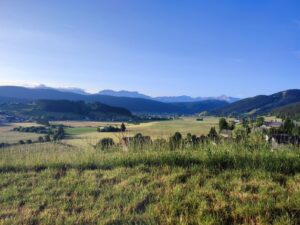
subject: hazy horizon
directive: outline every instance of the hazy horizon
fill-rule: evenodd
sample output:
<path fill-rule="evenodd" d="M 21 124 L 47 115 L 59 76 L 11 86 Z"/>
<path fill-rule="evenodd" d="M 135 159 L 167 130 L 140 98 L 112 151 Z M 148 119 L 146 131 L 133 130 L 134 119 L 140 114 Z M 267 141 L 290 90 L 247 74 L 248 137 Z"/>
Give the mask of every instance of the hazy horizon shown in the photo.
<path fill-rule="evenodd" d="M 0 85 L 35 86 L 42 84 L 53 87 L 75 87 L 94 93 L 104 89 L 134 91 L 155 97 L 160 96 L 175 96 L 186 95 L 194 97 L 204 97 L 224 95 L 241 98 L 263 94 L 267 95 L 285 90 L 298 88 L 300 81 L 300 2 L 295 0 L 281 1 L 256 0 L 249 2 L 238 2 L 231 0 L 225 2 L 211 1 L 180 2 L 168 1 L 92 1 L 88 3 L 80 1 L 55 1 L 46 2 L 38 1 L 2 0 L 0 6 Z"/>

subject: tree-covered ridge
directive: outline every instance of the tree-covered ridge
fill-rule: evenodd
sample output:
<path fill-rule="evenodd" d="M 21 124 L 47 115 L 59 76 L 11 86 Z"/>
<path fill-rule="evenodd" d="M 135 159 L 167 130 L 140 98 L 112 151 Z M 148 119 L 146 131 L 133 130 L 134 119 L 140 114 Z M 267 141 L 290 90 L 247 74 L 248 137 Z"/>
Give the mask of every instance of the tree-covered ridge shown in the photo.
<path fill-rule="evenodd" d="M 284 118 L 290 118 L 299 120 L 300 118 L 300 102 L 298 103 L 290 104 L 282 107 L 276 108 L 278 109 L 273 110 L 272 114 L 279 117 Z"/>
<path fill-rule="evenodd" d="M 241 100 L 219 109 L 213 111 L 214 114 L 225 115 L 242 115 L 240 114 L 257 115 L 268 114 L 273 110 L 279 107 L 285 106 L 294 103 L 300 103 L 300 90 L 289 90 L 281 92 L 276 93 L 272 95 L 266 96 L 268 95 L 261 95 Z"/>
<path fill-rule="evenodd" d="M 22 120 L 31 120 L 35 121 L 42 120 L 100 120 L 109 121 L 114 120 L 118 121 L 129 120 L 133 118 L 133 116 L 130 111 L 124 108 L 118 107 L 114 107 L 104 104 L 97 102 L 92 103 L 81 101 L 59 100 L 37 100 L 37 101 L 26 103 L 7 103 L 1 104 L 1 113 L 7 116 L 13 117 Z M 14 119 L 15 121 L 18 119 Z"/>

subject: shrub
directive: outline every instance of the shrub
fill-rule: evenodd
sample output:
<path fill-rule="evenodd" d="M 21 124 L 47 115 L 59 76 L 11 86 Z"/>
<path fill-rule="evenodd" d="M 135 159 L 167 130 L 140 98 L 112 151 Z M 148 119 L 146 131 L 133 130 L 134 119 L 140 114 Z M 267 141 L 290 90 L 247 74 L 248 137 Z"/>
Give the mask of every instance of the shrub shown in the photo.
<path fill-rule="evenodd" d="M 145 146 L 150 145 L 152 141 L 151 142 L 151 137 L 149 136 L 144 136 L 140 133 L 137 133 L 133 138 L 133 146 L 136 150 L 137 148 L 141 149 Z"/>
<path fill-rule="evenodd" d="M 171 150 L 175 150 L 181 147 L 182 145 L 182 137 L 181 133 L 177 132 L 172 136 L 171 136 L 169 141 L 170 147 Z"/>
<path fill-rule="evenodd" d="M 102 128 L 98 128 L 97 131 L 100 132 L 119 132 L 122 130 L 120 128 L 111 126 L 106 126 Z"/>
<path fill-rule="evenodd" d="M 46 135 L 44 139 L 45 142 L 50 142 L 51 140 L 50 135 Z"/>
<path fill-rule="evenodd" d="M 28 139 L 27 141 L 26 139 L 26 144 L 32 144 L 32 140 Z"/>
<path fill-rule="evenodd" d="M 159 150 L 166 149 L 167 144 L 168 144 L 166 140 L 162 138 L 158 139 L 155 139 L 153 142 L 153 146 L 155 150 Z"/>
<path fill-rule="evenodd" d="M 111 138 L 104 138 L 102 139 L 98 142 L 97 147 L 100 147 L 102 151 L 103 150 L 107 150 L 115 145 L 114 140 Z"/>
<path fill-rule="evenodd" d="M 120 129 L 123 133 L 124 132 L 126 131 L 126 127 L 124 123 L 122 123 Z"/>
<path fill-rule="evenodd" d="M 212 127 L 209 132 L 208 137 L 212 139 L 214 139 L 218 137 L 218 134 L 215 128 L 216 127 Z"/>
<path fill-rule="evenodd" d="M 41 135 L 38 139 L 38 142 L 44 142 L 44 139 Z"/>

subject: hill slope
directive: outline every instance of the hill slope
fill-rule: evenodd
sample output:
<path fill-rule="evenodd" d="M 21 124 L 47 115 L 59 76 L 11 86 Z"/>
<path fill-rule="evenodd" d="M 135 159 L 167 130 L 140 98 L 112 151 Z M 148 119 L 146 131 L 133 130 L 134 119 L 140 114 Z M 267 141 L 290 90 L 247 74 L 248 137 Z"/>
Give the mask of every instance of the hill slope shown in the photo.
<path fill-rule="evenodd" d="M 241 114 L 250 115 L 258 115 L 265 114 L 269 113 L 276 108 L 290 104 L 300 102 L 300 90 L 294 89 L 276 93 L 272 95 L 266 96 L 268 95 L 261 95 L 250 98 L 247 98 L 236 102 L 226 106 L 217 110 L 212 111 L 213 114 L 224 115 L 243 115 Z"/>
<path fill-rule="evenodd" d="M 298 120 L 300 120 L 300 102 L 298 103 L 290 104 L 285 106 L 279 107 L 273 110 L 272 113 L 274 115 L 282 118 L 287 117 Z"/>
<path fill-rule="evenodd" d="M 17 104 L 11 103 L 5 103 L 0 105 L 1 111 L 5 114 L 12 115 L 23 118 L 42 119 L 40 118 L 51 120 L 80 120 L 84 119 L 97 120 L 127 120 L 133 118 L 133 117 L 130 111 L 124 108 L 114 107 L 103 104 L 98 102 L 92 103 L 86 103 L 82 101 L 56 100 L 39 100 L 34 102 Z"/>

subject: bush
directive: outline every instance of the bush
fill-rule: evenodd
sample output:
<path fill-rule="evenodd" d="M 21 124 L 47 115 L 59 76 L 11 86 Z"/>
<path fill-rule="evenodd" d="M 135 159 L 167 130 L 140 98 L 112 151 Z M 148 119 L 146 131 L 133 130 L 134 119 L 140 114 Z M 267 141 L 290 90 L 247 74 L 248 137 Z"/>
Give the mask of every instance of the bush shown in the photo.
<path fill-rule="evenodd" d="M 168 144 L 166 140 L 162 138 L 158 139 L 155 139 L 153 142 L 153 146 L 155 150 L 162 150 L 166 149 L 167 144 Z"/>
<path fill-rule="evenodd" d="M 58 130 L 54 133 L 53 138 L 54 141 L 56 141 L 64 139 L 65 135 L 65 132 L 63 126 L 59 126 Z"/>
<path fill-rule="evenodd" d="M 171 136 L 169 140 L 170 148 L 171 150 L 175 150 L 180 148 L 182 145 L 182 137 L 181 133 L 177 132 L 172 136 Z"/>
<path fill-rule="evenodd" d="M 51 140 L 50 135 L 46 135 L 44 139 L 45 142 L 50 142 Z"/>
<path fill-rule="evenodd" d="M 140 133 L 137 133 L 133 138 L 133 146 L 136 150 L 137 148 L 141 149 L 145 146 L 148 145 L 148 146 L 152 143 L 151 138 L 150 136 L 144 136 Z"/>
<path fill-rule="evenodd" d="M 103 150 L 107 150 L 112 147 L 115 146 L 114 140 L 111 138 L 104 138 L 102 139 L 98 142 L 97 147 L 100 147 L 102 151 Z"/>
<path fill-rule="evenodd" d="M 41 135 L 38 139 L 38 142 L 44 142 L 44 139 Z"/>
<path fill-rule="evenodd" d="M 119 132 L 122 130 L 120 128 L 111 126 L 106 126 L 102 128 L 97 128 L 97 131 L 100 132 Z"/>
<path fill-rule="evenodd" d="M 23 144 L 21 145 L 25 144 L 25 141 L 21 140 L 20 139 L 19 144 Z"/>
<path fill-rule="evenodd" d="M 32 140 L 28 139 L 27 141 L 26 139 L 26 144 L 32 144 Z"/>

